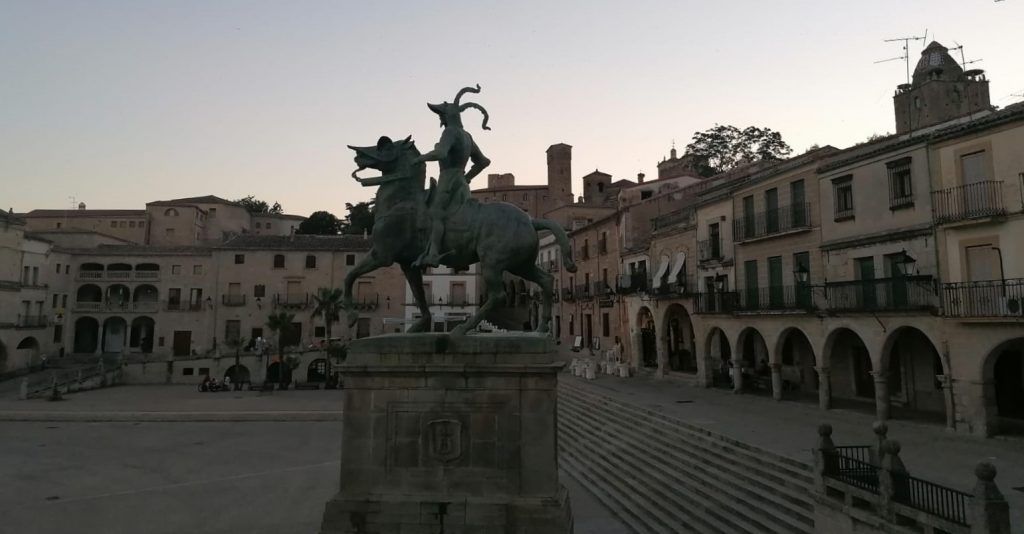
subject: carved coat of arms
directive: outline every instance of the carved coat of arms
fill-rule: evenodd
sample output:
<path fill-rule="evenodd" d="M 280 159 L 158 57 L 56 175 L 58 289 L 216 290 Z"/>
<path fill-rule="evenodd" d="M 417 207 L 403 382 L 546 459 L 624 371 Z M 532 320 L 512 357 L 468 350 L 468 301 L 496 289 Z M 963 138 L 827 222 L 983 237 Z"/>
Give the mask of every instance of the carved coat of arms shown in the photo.
<path fill-rule="evenodd" d="M 427 422 L 428 453 L 436 460 L 443 462 L 450 462 L 462 456 L 462 425 L 460 421 L 452 419 L 438 419 Z"/>

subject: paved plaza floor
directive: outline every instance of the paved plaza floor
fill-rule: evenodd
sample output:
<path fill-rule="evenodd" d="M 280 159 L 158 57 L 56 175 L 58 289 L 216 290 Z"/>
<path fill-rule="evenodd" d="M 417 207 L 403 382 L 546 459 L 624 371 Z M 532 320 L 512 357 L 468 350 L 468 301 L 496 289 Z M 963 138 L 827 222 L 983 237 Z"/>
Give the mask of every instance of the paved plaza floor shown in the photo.
<path fill-rule="evenodd" d="M 0 415 L 8 416 L 0 428 L 0 507 L 4 512 L 0 534 L 131 534 L 316 533 L 325 503 L 337 490 L 340 424 L 335 420 L 280 422 L 280 415 L 311 414 L 335 416 L 341 399 L 338 391 L 290 391 L 264 395 L 255 392 L 200 394 L 185 386 L 128 386 L 69 395 L 64 402 L 0 400 Z M 628 531 L 582 487 L 563 475 L 572 500 L 578 534 L 621 534 Z M 27 414 L 42 418 L 60 413 L 56 421 L 12 421 L 11 414 Z M 175 415 L 177 422 L 148 422 L 170 413 Z M 85 422 L 91 413 L 94 419 L 109 418 L 115 422 Z M 191 423 L 188 419 L 211 421 L 210 413 L 222 421 Z M 135 418 L 139 421 L 118 422 L 119 418 Z"/>

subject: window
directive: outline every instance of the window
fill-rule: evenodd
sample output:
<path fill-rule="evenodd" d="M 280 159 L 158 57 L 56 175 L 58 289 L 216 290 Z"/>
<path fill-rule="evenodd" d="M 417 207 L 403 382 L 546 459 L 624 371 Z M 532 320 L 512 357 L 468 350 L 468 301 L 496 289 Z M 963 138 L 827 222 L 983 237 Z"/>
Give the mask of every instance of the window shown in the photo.
<path fill-rule="evenodd" d="M 269 230 L 271 229 L 271 224 L 270 222 L 266 222 L 264 225 L 264 229 Z"/>
<path fill-rule="evenodd" d="M 765 229 L 766 233 L 777 233 L 779 229 L 778 198 L 778 191 L 776 187 L 765 191 Z"/>
<path fill-rule="evenodd" d="M 347 254 L 345 260 L 346 265 L 349 266 L 355 265 L 355 255 L 353 254 Z"/>
<path fill-rule="evenodd" d="M 854 218 L 854 212 L 852 175 L 847 175 L 833 180 L 834 196 L 834 219 L 837 221 Z"/>
<path fill-rule="evenodd" d="M 181 301 L 181 288 L 168 288 L 168 307 L 172 309 L 176 309 Z"/>
<path fill-rule="evenodd" d="M 203 273 L 203 266 L 201 265 L 194 265 L 193 268 L 193 275 L 202 275 Z"/>
<path fill-rule="evenodd" d="M 985 161 L 985 152 L 981 151 L 965 155 L 961 157 L 961 171 L 963 184 L 967 185 L 988 180 L 987 175 Z"/>
<path fill-rule="evenodd" d="M 256 229 L 260 229 L 261 227 L 261 223 L 256 221 L 254 225 Z"/>
<path fill-rule="evenodd" d="M 61 222 L 57 222 L 56 224 L 56 228 L 58 229 L 62 228 L 62 224 Z"/>
<path fill-rule="evenodd" d="M 131 228 L 135 228 L 136 226 L 136 222 L 134 221 L 129 221 L 128 225 L 130 229 Z"/>
<path fill-rule="evenodd" d="M 314 329 L 314 337 L 320 338 L 324 338 L 326 335 L 326 330 L 324 326 L 315 326 Z"/>
<path fill-rule="evenodd" d="M 145 227 L 145 222 L 143 221 L 139 221 L 138 223 L 138 227 L 141 228 Z"/>
<path fill-rule="evenodd" d="M 113 228 L 117 228 L 117 221 L 111 221 L 110 223 L 110 227 Z"/>
<path fill-rule="evenodd" d="M 528 199 L 528 195 L 529 194 L 525 193 L 523 195 L 523 201 L 527 201 Z"/>
<path fill-rule="evenodd" d="M 235 254 L 234 259 L 234 263 L 237 264 L 244 264 L 245 262 L 245 255 L 243 254 Z"/>
<path fill-rule="evenodd" d="M 182 369 L 182 375 L 185 376 L 193 376 L 194 374 L 194 368 L 190 367 L 187 367 Z"/>
<path fill-rule="evenodd" d="M 646 191 L 642 191 L 641 194 L 641 200 L 643 200 L 648 199 L 652 197 L 653 193 L 653 192 L 648 190 Z"/>
<path fill-rule="evenodd" d="M 911 175 L 911 157 L 906 157 L 898 160 L 887 163 L 888 180 L 889 188 L 889 201 L 890 209 L 896 209 L 913 206 L 913 197 Z"/>
<path fill-rule="evenodd" d="M 62 297 L 62 305 L 61 303 L 62 308 L 67 309 L 68 299 L 68 294 L 64 294 Z"/>
<path fill-rule="evenodd" d="M 609 313 L 602 313 L 602 337 L 610 337 L 610 318 Z"/>
<path fill-rule="evenodd" d="M 285 256 L 281 254 L 276 254 L 273 259 L 273 267 L 276 269 L 285 268 Z"/>
<path fill-rule="evenodd" d="M 63 325 L 58 324 L 54 326 L 53 343 L 61 343 L 63 335 Z"/>
<path fill-rule="evenodd" d="M 32 267 L 32 285 L 34 286 L 38 286 L 39 284 L 39 267 Z"/>
<path fill-rule="evenodd" d="M 174 274 L 181 274 L 181 265 L 172 265 L 171 269 L 171 273 Z"/>
<path fill-rule="evenodd" d="M 742 233 L 743 238 L 752 238 L 755 234 L 755 225 L 754 198 L 751 194 L 742 198 L 743 210 L 743 227 L 744 229 Z"/>
<path fill-rule="evenodd" d="M 208 216 L 211 218 L 215 218 L 217 213 L 217 209 L 215 208 L 209 208 L 208 211 Z"/>
<path fill-rule="evenodd" d="M 790 193 L 791 211 L 792 227 L 797 228 L 802 227 L 808 224 L 807 217 L 807 210 L 804 180 L 798 180 L 790 183 Z"/>
<path fill-rule="evenodd" d="M 315 269 L 316 267 L 317 259 L 315 255 L 307 255 L 305 259 L 305 269 Z"/>
<path fill-rule="evenodd" d="M 240 320 L 227 320 L 225 323 L 225 333 L 224 338 L 226 343 L 230 344 L 237 343 L 240 338 Z"/>
<path fill-rule="evenodd" d="M 574 314 L 569 315 L 569 335 L 571 336 L 575 336 Z"/>
<path fill-rule="evenodd" d="M 70 265 L 65 265 L 65 275 L 69 274 L 70 272 Z"/>
<path fill-rule="evenodd" d="M 165 231 L 165 237 L 169 238 L 174 236 L 175 234 L 175 229 L 173 228 L 166 228 Z"/>
<path fill-rule="evenodd" d="M 199 368 L 199 375 L 202 376 L 206 376 L 210 374 L 210 368 Z"/>
<path fill-rule="evenodd" d="M 167 208 L 169 209 L 165 210 L 164 215 L 168 217 L 177 217 L 179 214 L 177 210 L 173 208 Z"/>
<path fill-rule="evenodd" d="M 121 228 L 126 228 L 127 226 L 127 222 L 125 221 L 119 221 L 119 222 L 118 226 Z"/>
<path fill-rule="evenodd" d="M 58 263 L 56 265 L 56 274 L 60 274 L 61 269 L 61 265 L 62 264 Z"/>
<path fill-rule="evenodd" d="M 503 201 L 507 201 L 508 199 L 508 195 L 503 193 L 502 198 Z"/>
<path fill-rule="evenodd" d="M 254 298 L 264 298 L 266 293 L 266 289 L 265 285 L 261 284 L 256 284 L 258 285 L 254 285 L 253 294 Z"/>
<path fill-rule="evenodd" d="M 255 327 L 251 329 L 251 334 L 250 339 L 253 340 L 264 337 L 263 336 L 263 328 L 261 327 Z"/>
<path fill-rule="evenodd" d="M 743 304 L 749 308 L 754 309 L 758 308 L 759 287 L 758 280 L 757 260 L 747 260 L 744 264 L 745 296 Z"/>
<path fill-rule="evenodd" d="M 52 309 L 56 309 L 58 305 L 59 295 L 55 294 L 54 293 L 52 300 Z"/>

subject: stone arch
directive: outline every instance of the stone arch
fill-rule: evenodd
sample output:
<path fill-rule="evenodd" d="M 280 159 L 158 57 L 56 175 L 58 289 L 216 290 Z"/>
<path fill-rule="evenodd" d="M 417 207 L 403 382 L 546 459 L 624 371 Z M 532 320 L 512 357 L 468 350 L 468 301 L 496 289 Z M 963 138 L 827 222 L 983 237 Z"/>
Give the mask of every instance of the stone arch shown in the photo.
<path fill-rule="evenodd" d="M 757 329 L 753 327 L 746 327 L 739 334 L 736 341 L 737 353 L 743 368 L 748 369 L 752 372 L 755 368 L 760 373 L 765 373 L 769 371 L 768 367 L 770 355 L 765 339 Z"/>
<path fill-rule="evenodd" d="M 307 367 L 306 382 L 324 382 L 328 379 L 329 365 L 327 359 L 323 358 L 317 358 L 310 362 Z"/>
<path fill-rule="evenodd" d="M 988 425 L 986 434 L 1024 433 L 1024 337 L 1019 337 L 998 343 L 987 355 L 983 363 L 984 403 Z"/>
<path fill-rule="evenodd" d="M 99 347 L 99 322 L 95 318 L 86 316 L 78 318 L 75 322 L 74 329 L 73 351 L 76 353 L 87 354 L 95 353 Z"/>
<path fill-rule="evenodd" d="M 139 316 L 132 320 L 129 338 L 129 347 L 143 353 L 152 353 L 155 328 L 155 321 L 151 317 L 145 316 Z"/>
<path fill-rule="evenodd" d="M 233 384 L 239 384 L 251 382 L 251 374 L 249 369 L 245 365 L 237 364 L 229 367 L 224 374 L 225 378 L 229 378 Z"/>
<path fill-rule="evenodd" d="M 682 304 L 674 303 L 668 306 L 664 312 L 662 324 L 662 340 L 665 346 L 665 353 L 668 359 L 668 366 L 671 371 L 690 373 L 696 373 L 698 369 L 696 355 L 694 330 L 690 314 Z"/>
<path fill-rule="evenodd" d="M 124 351 L 128 334 L 128 329 L 126 321 L 122 318 L 117 316 L 107 318 L 103 323 L 101 345 L 103 353 L 120 353 Z"/>
<path fill-rule="evenodd" d="M 901 326 L 891 331 L 882 346 L 879 369 L 885 371 L 888 399 L 882 399 L 886 402 L 893 400 L 908 409 L 924 413 L 945 414 L 946 406 L 941 375 L 949 375 L 949 370 L 931 338 L 924 331 L 912 326 Z"/>
<path fill-rule="evenodd" d="M 774 362 L 780 365 L 784 389 L 801 393 L 814 393 L 818 391 L 819 381 L 816 358 L 813 346 L 808 335 L 801 329 L 797 327 L 786 327 L 779 335 L 775 344 L 775 357 Z"/>
<path fill-rule="evenodd" d="M 121 284 L 112 284 L 107 287 L 105 294 L 105 300 L 110 308 L 124 308 L 131 302 L 131 291 L 128 286 Z"/>
<path fill-rule="evenodd" d="M 273 383 L 282 383 L 282 378 L 281 374 L 283 371 L 283 384 L 290 384 L 292 380 L 292 371 L 290 367 L 286 365 L 282 365 L 281 361 L 274 361 L 267 367 L 266 381 Z"/>
<path fill-rule="evenodd" d="M 83 284 L 76 290 L 76 303 L 102 303 L 103 299 L 103 290 L 98 285 L 92 284 Z"/>
<path fill-rule="evenodd" d="M 82 263 L 79 267 L 79 277 L 84 278 L 101 278 L 105 269 L 102 264 L 93 262 L 88 262 L 86 263 Z"/>
<path fill-rule="evenodd" d="M 821 359 L 826 362 L 830 371 L 831 392 L 834 399 L 863 400 L 874 398 L 874 390 L 873 363 L 870 352 L 862 337 L 850 328 L 844 326 L 833 329 L 827 336 Z"/>
<path fill-rule="evenodd" d="M 636 352 L 639 356 L 638 366 L 648 368 L 658 368 L 656 324 L 652 311 L 647 306 L 641 306 L 637 313 L 637 318 L 636 322 L 637 326 Z"/>
<path fill-rule="evenodd" d="M 705 339 L 705 353 L 707 360 L 707 364 L 712 370 L 712 384 L 718 386 L 727 386 L 731 387 L 731 381 L 729 373 L 729 369 L 731 368 L 732 348 L 727 335 L 724 330 L 718 327 L 712 327 L 708 332 Z"/>
<path fill-rule="evenodd" d="M 40 344 L 36 338 L 30 336 L 22 339 L 16 347 L 16 361 L 24 362 L 26 366 L 38 366 L 41 362 L 41 357 Z"/>
<path fill-rule="evenodd" d="M 174 208 L 169 208 L 164 211 L 164 216 L 171 217 L 175 217 L 179 216 L 179 212 Z"/>
<path fill-rule="evenodd" d="M 155 303 L 159 301 L 159 291 L 155 286 L 148 284 L 143 284 L 136 286 L 131 297 L 134 304 L 145 303 Z"/>

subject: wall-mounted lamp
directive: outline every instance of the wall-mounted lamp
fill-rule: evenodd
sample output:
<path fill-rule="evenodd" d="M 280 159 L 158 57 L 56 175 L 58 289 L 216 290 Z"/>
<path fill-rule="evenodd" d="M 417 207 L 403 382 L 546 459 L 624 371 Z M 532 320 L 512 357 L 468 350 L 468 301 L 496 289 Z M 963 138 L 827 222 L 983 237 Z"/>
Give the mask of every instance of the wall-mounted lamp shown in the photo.
<path fill-rule="evenodd" d="M 916 259 L 909 255 L 905 249 L 902 252 L 902 257 L 897 263 L 901 265 L 902 273 L 903 275 L 908 276 L 914 273 L 916 264 Z"/>
<path fill-rule="evenodd" d="M 258 309 L 262 309 L 262 299 L 259 297 L 258 296 L 255 300 L 256 304 Z"/>
<path fill-rule="evenodd" d="M 795 279 L 797 283 L 802 285 L 808 283 L 810 273 L 806 266 L 802 265 L 798 265 L 793 273 Z"/>

